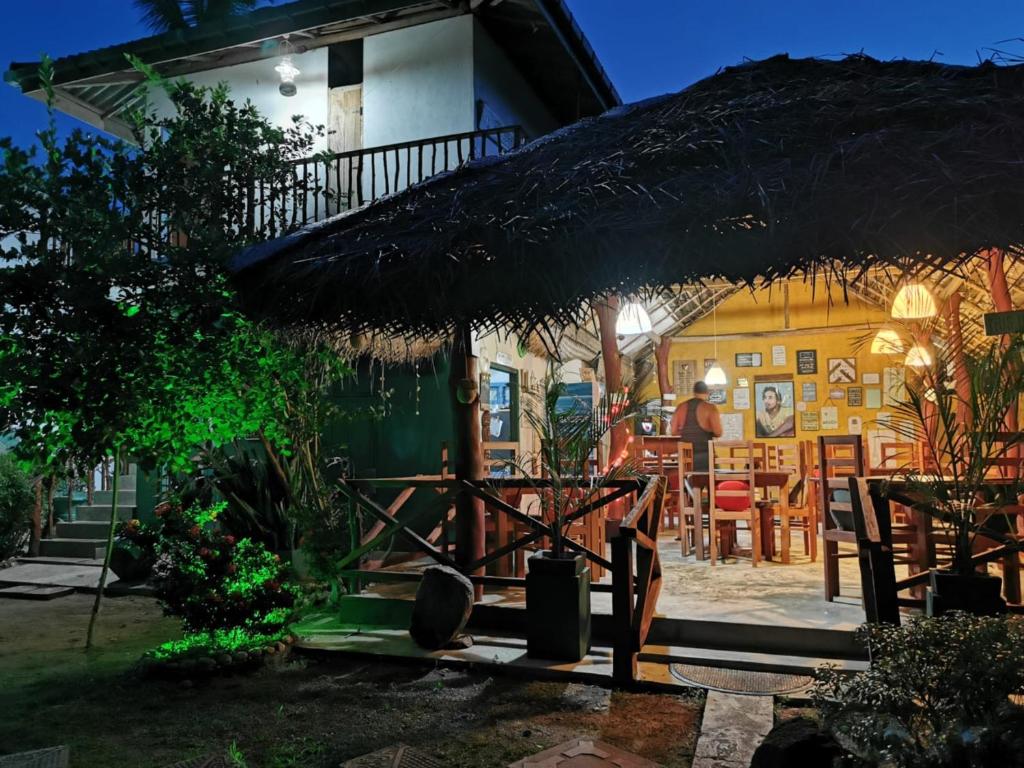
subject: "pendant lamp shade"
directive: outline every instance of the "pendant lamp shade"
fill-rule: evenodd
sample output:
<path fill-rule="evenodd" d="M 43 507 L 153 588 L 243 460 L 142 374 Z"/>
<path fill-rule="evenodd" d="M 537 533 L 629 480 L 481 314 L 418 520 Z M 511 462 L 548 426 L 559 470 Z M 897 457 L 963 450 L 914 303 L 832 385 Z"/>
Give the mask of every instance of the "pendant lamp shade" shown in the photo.
<path fill-rule="evenodd" d="M 899 290 L 894 298 L 891 315 L 894 319 L 909 320 L 930 318 L 937 315 L 937 307 L 933 296 L 925 285 L 918 283 L 906 283 Z"/>
<path fill-rule="evenodd" d="M 621 307 L 617 317 L 616 326 L 616 334 L 623 336 L 643 334 L 651 332 L 652 324 L 648 313 L 640 303 L 632 301 L 626 303 Z"/>
<path fill-rule="evenodd" d="M 727 376 L 723 368 L 716 362 L 712 367 L 707 370 L 704 377 L 704 382 L 710 387 L 725 386 L 728 382 Z"/>
<path fill-rule="evenodd" d="M 902 339 L 895 330 L 882 328 L 878 331 L 871 343 L 870 352 L 873 354 L 901 354 L 905 352 L 905 346 Z"/>
<path fill-rule="evenodd" d="M 931 355 L 926 348 L 919 344 L 915 344 L 908 352 L 904 361 L 906 366 L 917 368 L 924 368 L 932 365 L 932 359 Z"/>

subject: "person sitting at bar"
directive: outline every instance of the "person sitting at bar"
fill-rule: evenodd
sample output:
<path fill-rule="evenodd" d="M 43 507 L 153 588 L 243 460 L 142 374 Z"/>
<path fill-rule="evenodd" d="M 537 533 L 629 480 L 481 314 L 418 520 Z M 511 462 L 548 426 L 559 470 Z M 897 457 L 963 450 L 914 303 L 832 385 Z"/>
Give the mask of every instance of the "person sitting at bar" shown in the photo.
<path fill-rule="evenodd" d="M 676 409 L 671 422 L 671 434 L 679 436 L 680 440 L 691 443 L 693 447 L 694 471 L 707 471 L 709 458 L 708 441 L 722 436 L 722 427 L 720 415 L 716 406 L 708 401 L 709 389 L 704 381 L 697 381 L 693 387 L 693 397 L 679 405 Z"/>

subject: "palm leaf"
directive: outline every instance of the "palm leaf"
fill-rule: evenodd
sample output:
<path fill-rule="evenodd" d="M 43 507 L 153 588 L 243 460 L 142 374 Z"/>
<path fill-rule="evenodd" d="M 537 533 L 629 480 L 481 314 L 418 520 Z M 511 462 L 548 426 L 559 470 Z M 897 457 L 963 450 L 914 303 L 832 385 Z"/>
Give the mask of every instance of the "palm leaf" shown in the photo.
<path fill-rule="evenodd" d="M 155 32 L 160 33 L 172 30 L 187 29 L 188 23 L 182 8 L 178 0 L 134 0 L 134 5 L 142 14 L 142 22 L 150 29 Z"/>

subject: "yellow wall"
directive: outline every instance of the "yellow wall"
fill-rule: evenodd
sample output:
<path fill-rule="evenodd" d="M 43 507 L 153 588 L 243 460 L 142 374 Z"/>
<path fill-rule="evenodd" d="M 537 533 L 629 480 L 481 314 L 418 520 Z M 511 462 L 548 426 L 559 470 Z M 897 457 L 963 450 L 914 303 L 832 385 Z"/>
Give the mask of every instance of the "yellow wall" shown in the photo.
<path fill-rule="evenodd" d="M 788 285 L 788 327 L 784 288 L 782 284 L 754 292 L 745 289 L 723 302 L 717 309 L 718 359 L 728 377 L 725 403 L 718 406 L 722 413 L 742 413 L 744 417 L 744 439 L 758 439 L 755 434 L 755 413 L 759 404 L 755 395 L 755 377 L 791 374 L 794 385 L 795 439 L 814 439 L 820 434 L 848 434 L 848 417 L 857 415 L 863 420 L 863 432 L 876 428 L 874 422 L 880 409 L 867 407 L 867 389 L 883 389 L 885 367 L 894 361 L 884 356 L 869 354 L 870 335 L 887 319 L 885 313 L 851 297 L 847 303 L 840 289 L 833 287 L 831 294 L 822 280 L 815 285 L 792 280 Z M 710 338 L 691 342 L 676 341 L 670 351 L 670 375 L 675 376 L 675 360 L 696 360 L 698 379 L 703 372 L 705 358 L 715 358 L 715 343 Z M 848 384 L 828 384 L 828 359 L 852 356 L 856 361 L 856 383 Z M 819 429 L 814 431 L 801 430 L 801 412 L 795 407 L 802 399 L 802 385 L 805 381 L 817 384 L 817 401 L 806 403 L 806 410 L 819 412 Z M 796 361 L 797 350 L 817 350 L 817 374 L 798 375 Z M 740 377 L 748 379 L 750 409 L 738 411 L 734 408 L 734 393 Z M 709 316 L 688 327 L 683 336 L 713 336 L 716 322 Z M 820 427 L 820 409 L 828 404 L 838 407 L 838 429 L 825 430 Z M 735 354 L 759 352 L 763 358 L 761 367 L 735 367 Z M 854 407 L 847 406 L 846 389 L 854 386 L 861 388 L 864 406 Z M 775 345 L 786 346 L 786 364 L 779 366 L 773 365 L 771 348 Z M 679 403 L 691 396 L 673 381 Z M 864 384 L 864 373 L 879 375 L 879 383 Z M 829 402 L 829 389 L 843 389 L 843 396 Z M 741 339 L 720 338 L 731 334 L 743 334 Z"/>

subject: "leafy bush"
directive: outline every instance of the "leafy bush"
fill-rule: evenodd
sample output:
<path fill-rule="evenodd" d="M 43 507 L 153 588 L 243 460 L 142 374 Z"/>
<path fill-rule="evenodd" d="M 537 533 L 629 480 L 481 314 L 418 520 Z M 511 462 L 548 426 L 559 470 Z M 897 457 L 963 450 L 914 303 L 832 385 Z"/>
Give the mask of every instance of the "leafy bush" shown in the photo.
<path fill-rule="evenodd" d="M 918 618 L 903 627 L 868 625 L 859 630 L 869 646 L 872 662 L 869 670 L 851 677 L 832 668 L 820 669 L 814 692 L 815 701 L 829 727 L 848 751 L 867 764 L 910 768 L 950 766 L 1021 765 L 1024 753 L 1018 749 L 1024 741 L 1024 711 L 1010 702 L 1010 696 L 1024 691 L 1024 624 L 1014 619 L 971 616 L 958 611 L 936 618 Z M 997 756 L 1015 756 L 1010 759 L 993 764 Z"/>
<path fill-rule="evenodd" d="M 216 519 L 226 505 L 222 503 L 208 507 L 192 506 L 186 509 L 170 504 L 162 504 L 156 511 L 160 522 L 155 540 L 150 530 L 142 527 L 125 527 L 121 532 L 142 547 L 151 546 L 158 559 L 153 573 L 157 596 L 166 614 L 181 618 L 186 633 L 212 633 L 225 630 L 239 630 L 254 635 L 273 635 L 283 626 L 293 601 L 292 594 L 281 585 L 284 567 L 277 555 L 270 552 L 259 542 L 249 539 L 238 539 L 220 528 Z"/>
<path fill-rule="evenodd" d="M 30 534 L 33 504 L 34 500 L 29 478 L 21 471 L 11 454 L 0 454 L 0 562 L 21 552 Z"/>

